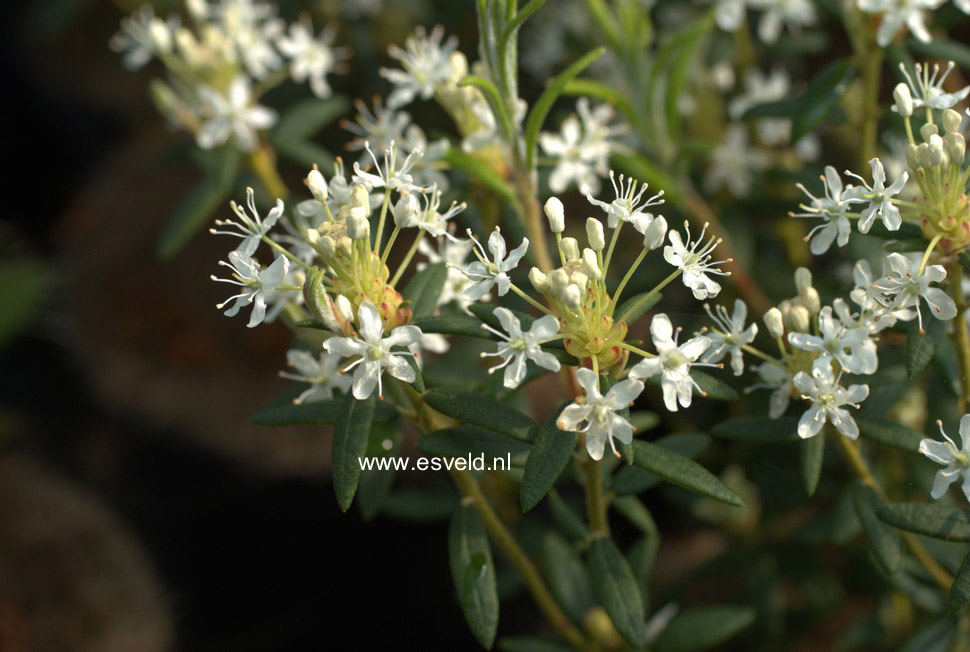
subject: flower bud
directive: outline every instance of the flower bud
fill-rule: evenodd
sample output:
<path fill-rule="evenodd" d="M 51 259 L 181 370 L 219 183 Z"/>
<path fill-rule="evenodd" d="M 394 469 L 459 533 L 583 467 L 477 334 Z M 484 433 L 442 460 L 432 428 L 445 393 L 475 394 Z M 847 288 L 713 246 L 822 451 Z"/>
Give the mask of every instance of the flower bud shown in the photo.
<path fill-rule="evenodd" d="M 794 274 L 794 281 L 797 290 L 800 296 L 804 290 L 812 287 L 812 275 L 810 270 L 804 267 L 798 267 Z"/>
<path fill-rule="evenodd" d="M 604 229 L 602 223 L 594 217 L 589 217 L 586 223 L 586 229 L 588 241 L 591 248 L 596 251 L 600 251 L 604 249 L 605 245 Z"/>
<path fill-rule="evenodd" d="M 582 292 L 578 285 L 573 284 L 569 284 L 564 290 L 561 296 L 561 299 L 565 305 L 571 308 L 576 309 L 580 307 L 582 302 Z"/>
<path fill-rule="evenodd" d="M 562 238 L 560 246 L 563 253 L 567 261 L 577 260 L 580 257 L 578 243 L 576 239 L 571 237 L 565 237 L 567 238 Z"/>
<path fill-rule="evenodd" d="M 362 238 L 369 237 L 370 233 L 370 226 L 365 209 L 358 206 L 351 209 L 349 216 L 347 218 L 347 233 L 351 240 L 358 240 Z"/>
<path fill-rule="evenodd" d="M 962 117 L 959 112 L 952 109 L 946 109 L 942 115 L 942 122 L 945 132 L 949 133 L 952 132 L 958 132 L 962 121 Z"/>
<path fill-rule="evenodd" d="M 920 129 L 920 134 L 924 142 L 930 142 L 931 137 L 939 134 L 939 130 L 937 125 L 928 123 L 923 125 Z"/>
<path fill-rule="evenodd" d="M 564 208 L 561 200 L 555 197 L 551 197 L 545 202 L 544 211 L 547 217 L 549 223 L 550 229 L 553 233 L 562 233 L 564 230 Z"/>
<path fill-rule="evenodd" d="M 957 165 L 962 165 L 966 152 L 966 141 L 962 134 L 954 131 L 947 134 L 944 141 L 948 155 L 952 162 Z"/>
<path fill-rule="evenodd" d="M 919 165 L 922 167 L 929 168 L 934 164 L 930 152 L 930 147 L 928 143 L 923 143 L 919 145 L 918 154 Z"/>
<path fill-rule="evenodd" d="M 328 198 L 328 186 L 323 176 L 315 166 L 307 176 L 304 181 L 314 198 L 320 202 L 326 202 Z"/>
<path fill-rule="evenodd" d="M 907 145 L 905 154 L 906 156 L 907 165 L 910 169 L 914 170 L 920 167 L 919 148 L 917 145 L 911 143 Z"/>
<path fill-rule="evenodd" d="M 155 48 L 159 53 L 166 54 L 170 52 L 172 48 L 172 34 L 167 24 L 160 19 L 156 18 L 149 23 L 149 34 L 151 42 Z"/>
<path fill-rule="evenodd" d="M 345 295 L 338 295 L 334 301 L 334 311 L 337 318 L 341 323 L 353 323 L 355 316 L 352 305 Z"/>
<path fill-rule="evenodd" d="M 352 187 L 351 194 L 351 199 L 350 204 L 351 208 L 362 208 L 365 212 L 365 217 L 370 215 L 370 195 L 366 187 L 362 184 L 356 184 Z"/>
<path fill-rule="evenodd" d="M 318 250 L 326 261 L 331 261 L 334 259 L 336 252 L 336 241 L 329 236 L 323 236 L 320 240 Z"/>
<path fill-rule="evenodd" d="M 583 250 L 582 261 L 582 267 L 583 273 L 593 280 L 601 280 L 602 276 L 599 266 L 596 252 L 589 248 Z"/>
<path fill-rule="evenodd" d="M 940 165 L 945 163 L 945 158 L 948 158 L 945 153 L 943 140 L 939 135 L 935 134 L 931 136 L 928 142 L 929 146 L 930 159 L 933 165 Z"/>
<path fill-rule="evenodd" d="M 799 294 L 799 298 L 803 306 L 813 315 L 818 313 L 821 308 L 821 302 L 819 294 L 814 287 L 807 287 Z"/>
<path fill-rule="evenodd" d="M 532 267 L 529 273 L 529 279 L 536 291 L 540 293 L 545 293 L 549 287 L 549 282 L 547 277 L 538 267 Z"/>
<path fill-rule="evenodd" d="M 417 197 L 411 193 L 403 193 L 397 203 L 393 205 L 391 209 L 395 225 L 400 228 L 408 228 L 416 226 L 419 220 L 420 206 Z"/>
<path fill-rule="evenodd" d="M 651 250 L 657 249 L 664 243 L 668 227 L 665 218 L 661 215 L 657 215 L 644 230 L 644 246 Z"/>
<path fill-rule="evenodd" d="M 782 337 L 784 333 L 783 317 L 781 311 L 776 307 L 772 307 L 767 311 L 763 317 L 763 320 L 771 337 L 776 338 Z"/>
<path fill-rule="evenodd" d="M 341 236 L 336 242 L 336 256 L 349 259 L 352 255 L 352 240 L 346 236 Z"/>
<path fill-rule="evenodd" d="M 585 290 L 588 280 L 588 276 L 584 273 L 580 271 L 573 271 L 569 276 L 570 285 L 574 285 L 578 287 L 581 291 Z"/>
<path fill-rule="evenodd" d="M 549 287 L 556 296 L 560 296 L 569 282 L 569 278 L 565 270 L 560 268 L 548 273 L 548 279 Z"/>
<path fill-rule="evenodd" d="M 907 84 L 903 83 L 898 83 L 893 91 L 893 95 L 895 102 L 895 107 L 900 116 L 905 117 L 910 117 L 913 113 L 913 102 L 910 90 Z"/>
<path fill-rule="evenodd" d="M 788 313 L 788 330 L 798 332 L 808 332 L 810 327 L 810 314 L 806 307 L 799 305 L 794 305 Z"/>

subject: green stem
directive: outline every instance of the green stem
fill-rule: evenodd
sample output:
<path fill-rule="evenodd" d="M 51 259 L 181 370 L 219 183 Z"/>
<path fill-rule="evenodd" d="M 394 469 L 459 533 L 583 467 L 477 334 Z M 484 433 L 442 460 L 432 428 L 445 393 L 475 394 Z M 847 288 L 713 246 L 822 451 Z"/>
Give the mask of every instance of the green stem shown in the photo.
<path fill-rule="evenodd" d="M 617 305 L 620 297 L 627 284 L 636 270 L 642 262 L 648 252 L 648 249 L 644 248 L 640 253 L 632 265 L 627 271 L 617 288 L 614 294 L 611 302 L 613 306 Z"/>
<path fill-rule="evenodd" d="M 380 259 L 381 263 L 381 269 L 386 264 L 387 258 L 390 251 L 401 229 L 397 224 L 395 227 L 382 254 Z"/>
<path fill-rule="evenodd" d="M 645 358 L 652 358 L 656 357 L 655 355 L 637 347 L 626 342 L 621 342 L 619 345 L 620 347 L 628 350 L 641 356 Z"/>
<path fill-rule="evenodd" d="M 957 261 L 950 266 L 950 280 L 951 292 L 957 307 L 957 315 L 953 321 L 954 325 L 953 340 L 958 352 L 961 375 L 960 385 L 961 384 L 959 413 L 966 413 L 968 404 L 970 404 L 970 337 L 965 319 L 967 305 L 962 288 L 963 272 L 961 264 Z"/>
<path fill-rule="evenodd" d="M 510 285 L 510 289 L 520 297 L 534 307 L 548 314 L 555 315 L 552 310 L 543 305 L 531 297 L 519 288 L 514 283 Z"/>
<path fill-rule="evenodd" d="M 419 229 L 419 232 L 414 241 L 390 282 L 390 286 L 396 286 L 396 284 L 410 263 L 422 240 L 425 232 L 423 229 Z"/>
<path fill-rule="evenodd" d="M 381 252 L 381 246 L 383 231 L 389 204 L 391 192 L 390 189 L 385 189 L 384 198 L 382 204 L 375 241 L 375 252 L 379 255 Z M 382 263 L 387 257 L 382 255 L 381 259 Z M 386 249 L 390 249 L 389 245 Z"/>
<path fill-rule="evenodd" d="M 605 283 L 607 273 L 618 237 L 620 231 L 624 223 L 621 219 L 614 230 L 607 252 L 605 260 L 601 266 L 602 276 Z"/>
<path fill-rule="evenodd" d="M 275 152 L 269 144 L 261 143 L 249 154 L 249 165 L 259 179 L 266 191 L 274 198 L 286 199 L 288 195 L 288 189 L 280 177 L 277 169 Z"/>
<path fill-rule="evenodd" d="M 943 237 L 943 234 L 937 234 L 932 239 L 926 249 L 922 257 L 920 264 L 916 273 L 916 277 L 922 274 L 935 247 Z"/>
<path fill-rule="evenodd" d="M 879 96 L 881 72 L 884 56 L 883 49 L 879 47 L 870 39 L 863 63 L 864 93 L 865 97 L 864 101 L 862 135 L 861 162 L 862 166 L 877 155 L 877 144 L 879 113 Z"/>
<path fill-rule="evenodd" d="M 311 270 L 311 266 L 306 263 L 267 236 L 261 236 L 261 240 L 295 263 L 307 270 Z"/>
<path fill-rule="evenodd" d="M 594 537 L 599 536 L 609 536 L 609 527 L 605 503 L 602 488 L 602 482 L 601 461 L 589 459 L 584 465 L 584 470 L 586 485 L 586 492 L 587 508 L 591 533 Z"/>
<path fill-rule="evenodd" d="M 682 270 L 678 268 L 661 282 L 637 301 L 619 317 L 619 321 L 625 321 L 627 317 L 637 311 L 640 306 L 650 300 L 657 293 L 681 274 Z"/>

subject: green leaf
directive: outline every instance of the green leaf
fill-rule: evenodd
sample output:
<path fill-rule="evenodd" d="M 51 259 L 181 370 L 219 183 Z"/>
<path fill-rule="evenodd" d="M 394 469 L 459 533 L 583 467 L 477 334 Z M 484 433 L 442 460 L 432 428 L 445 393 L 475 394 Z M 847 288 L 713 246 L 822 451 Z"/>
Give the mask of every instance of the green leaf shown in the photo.
<path fill-rule="evenodd" d="M 543 566 L 543 574 L 547 581 L 550 591 L 572 620 L 580 625 L 584 616 L 595 603 L 585 568 L 574 548 L 554 531 L 548 530 L 543 534 L 541 559 Z"/>
<path fill-rule="evenodd" d="M 635 440 L 633 444 L 635 461 L 636 466 L 662 477 L 672 483 L 694 492 L 740 508 L 744 505 L 740 497 L 706 469 L 688 458 L 657 445 Z"/>
<path fill-rule="evenodd" d="M 462 390 L 451 388 L 435 388 L 424 394 L 424 400 L 429 406 L 445 415 L 465 423 L 488 429 L 526 443 L 531 443 L 538 425 L 524 414 L 513 408 L 493 400 Z"/>
<path fill-rule="evenodd" d="M 572 539 L 579 541 L 583 541 L 590 535 L 583 520 L 566 502 L 556 491 L 552 491 L 549 495 L 548 502 L 552 516 L 563 532 Z"/>
<path fill-rule="evenodd" d="M 414 522 L 438 522 L 448 519 L 452 514 L 458 501 L 453 490 L 447 493 L 439 491 L 398 487 L 387 496 L 383 504 L 381 512 L 385 515 L 402 520 Z"/>
<path fill-rule="evenodd" d="M 346 98 L 341 96 L 333 96 L 324 100 L 317 98 L 310 98 L 295 102 L 282 114 L 278 123 L 271 133 L 271 142 L 275 145 L 291 143 L 304 141 L 348 111 L 351 106 Z M 310 161 L 309 164 L 315 163 L 322 165 L 330 161 Z"/>
<path fill-rule="evenodd" d="M 954 637 L 958 632 L 958 625 L 955 619 L 949 618 L 943 618 L 918 630 L 900 646 L 898 652 L 948 652 L 952 650 L 951 643 Z"/>
<path fill-rule="evenodd" d="M 414 275 L 402 293 L 405 299 L 411 302 L 413 320 L 431 315 L 437 307 L 437 303 L 445 284 L 447 277 L 447 268 L 445 263 L 436 263 L 429 265 Z"/>
<path fill-rule="evenodd" d="M 194 234 L 198 232 L 228 198 L 242 157 L 236 147 L 230 144 L 213 154 L 212 162 L 206 179 L 186 195 L 170 219 L 161 236 L 157 249 L 157 255 L 164 260 L 170 259 L 179 251 Z"/>
<path fill-rule="evenodd" d="M 632 125 L 638 123 L 640 119 L 629 102 L 621 93 L 611 86 L 588 78 L 578 78 L 569 81 L 563 89 L 562 94 L 573 96 L 586 96 L 604 101 L 616 107 Z"/>
<path fill-rule="evenodd" d="M 649 511 L 637 497 L 627 495 L 625 496 L 617 496 L 612 502 L 613 507 L 619 512 L 632 524 L 647 535 L 654 536 L 659 534 L 655 521 Z"/>
<path fill-rule="evenodd" d="M 963 609 L 970 603 L 970 552 L 964 558 L 955 576 L 948 598 L 947 610 L 949 614 L 954 614 Z"/>
<path fill-rule="evenodd" d="M 499 614 L 499 603 L 496 588 L 495 571 L 484 525 L 479 514 L 472 505 L 459 504 L 455 511 L 449 528 L 448 545 L 451 573 L 465 618 L 475 638 L 486 648 L 491 648 L 495 638 Z"/>
<path fill-rule="evenodd" d="M 922 252 L 926 249 L 927 241 L 922 238 L 912 238 L 908 239 L 891 240 L 884 245 L 884 252 L 889 253 L 897 252 L 901 253 L 916 252 Z"/>
<path fill-rule="evenodd" d="M 336 423 L 341 412 L 345 406 L 345 399 L 341 398 L 307 402 L 296 405 L 290 402 L 279 405 L 274 404 L 265 408 L 250 419 L 253 424 L 265 426 L 320 425 Z M 397 417 L 398 413 L 396 407 L 384 402 L 380 402 L 375 406 L 373 420 L 383 422 L 389 421 Z"/>
<path fill-rule="evenodd" d="M 920 441 L 925 438 L 924 434 L 891 420 L 878 417 L 864 416 L 858 416 L 855 420 L 863 437 L 890 447 L 918 454 Z"/>
<path fill-rule="evenodd" d="M 644 292 L 628 298 L 617 308 L 614 312 L 618 319 L 622 316 L 626 315 L 625 320 L 628 324 L 632 324 L 638 321 L 642 316 L 662 299 L 662 293 L 657 292 L 640 306 L 636 304 L 650 292 Z M 628 315 L 626 313 L 635 305 L 636 309 Z"/>
<path fill-rule="evenodd" d="M 526 119 L 525 128 L 525 145 L 526 169 L 532 171 L 535 167 L 536 149 L 540 130 L 553 104 L 568 82 L 576 77 L 595 60 L 605 52 L 605 48 L 597 47 L 586 54 L 553 79 L 548 82 L 546 88 L 534 104 Z"/>
<path fill-rule="evenodd" d="M 814 436 L 802 441 L 800 445 L 800 457 L 803 485 L 808 496 L 814 495 L 820 479 L 825 449 L 825 434 L 824 430 Z"/>
<path fill-rule="evenodd" d="M 556 421 L 565 403 L 537 431 L 525 468 L 520 486 L 520 505 L 523 512 L 527 512 L 534 508 L 551 489 L 571 459 L 579 436 L 579 432 L 561 431 L 558 427 Z"/>
<path fill-rule="evenodd" d="M 474 456 L 483 455 L 487 462 L 510 455 L 514 458 L 530 450 L 527 445 L 486 429 L 470 426 L 458 426 L 431 432 L 419 439 L 417 445 L 418 450 L 428 455 L 443 457 L 466 457 L 470 454 Z"/>
<path fill-rule="evenodd" d="M 660 635 L 652 649 L 658 652 L 693 652 L 717 647 L 748 627 L 755 621 L 756 611 L 750 607 L 728 606 L 724 605 L 685 609 L 677 613 Z"/>
<path fill-rule="evenodd" d="M 402 345 L 392 347 L 391 351 L 405 354 L 401 356 L 412 369 L 414 373 L 414 380 L 408 383 L 417 393 L 422 393 L 426 390 L 422 372 L 413 353 L 406 347 Z"/>
<path fill-rule="evenodd" d="M 624 466 L 613 476 L 612 489 L 620 494 L 638 494 L 661 483 L 663 479 L 654 474 L 647 472 L 636 466 Z M 698 457 L 710 445 L 710 437 L 702 433 L 674 433 L 655 440 L 653 444 L 669 450 L 691 459 Z"/>
<path fill-rule="evenodd" d="M 548 640 L 535 637 L 523 636 L 509 636 L 499 640 L 497 645 L 500 652 L 573 652 L 573 648 L 563 644 Z"/>
<path fill-rule="evenodd" d="M 363 520 L 370 521 L 378 515 L 393 485 L 397 469 L 391 464 L 389 468 L 383 469 L 376 468 L 362 469 L 359 481 L 358 496 L 358 504 Z M 373 458 L 391 458 L 399 455 L 402 436 L 400 430 L 393 423 L 381 423 L 375 421 L 372 426 L 366 452 L 367 456 Z"/>
<path fill-rule="evenodd" d="M 443 159 L 452 168 L 460 170 L 473 179 L 493 192 L 507 203 L 518 206 L 518 199 L 514 189 L 487 164 L 480 159 L 463 152 L 460 148 L 451 147 Z"/>
<path fill-rule="evenodd" d="M 905 353 L 907 374 L 911 378 L 917 377 L 931 360 L 937 345 L 944 335 L 946 326 L 944 321 L 934 318 L 923 320 L 924 332 L 920 333 L 918 321 L 914 321 L 908 332 Z"/>
<path fill-rule="evenodd" d="M 377 398 L 376 393 L 372 393 L 370 397 L 364 400 L 357 400 L 350 396 L 343 398 L 344 405 L 335 424 L 332 443 L 332 474 L 338 505 L 343 512 L 348 510 L 356 492 L 361 472 L 360 459 L 365 455 Z"/>
<path fill-rule="evenodd" d="M 818 125 L 838 102 L 844 93 L 856 70 L 850 59 L 841 59 L 831 64 L 825 68 L 813 79 L 805 93 L 799 100 L 799 105 L 792 119 L 792 128 L 791 141 L 796 142 Z"/>
<path fill-rule="evenodd" d="M 889 503 L 878 506 L 876 512 L 879 518 L 897 528 L 923 535 L 948 541 L 970 542 L 970 511 L 939 504 L 927 503 Z"/>
<path fill-rule="evenodd" d="M 634 576 L 626 560 L 611 539 L 600 537 L 593 540 L 587 554 L 587 567 L 594 593 L 602 606 L 610 617 L 616 629 L 629 644 L 635 647 L 642 647 L 645 643 L 644 611 L 641 594 Z"/>
<path fill-rule="evenodd" d="M 410 322 L 421 329 L 423 333 L 435 333 L 449 335 L 458 335 L 496 341 L 497 337 L 483 328 L 481 320 L 465 315 L 442 315 L 438 316 L 427 316 L 416 319 Z"/>
<path fill-rule="evenodd" d="M 712 427 L 710 432 L 717 437 L 735 441 L 761 443 L 770 443 L 794 441 L 798 440 L 797 431 L 798 418 L 792 417 L 783 417 L 776 419 L 772 419 L 766 416 L 742 416 L 728 419 Z"/>
<path fill-rule="evenodd" d="M 858 483 L 853 490 L 854 505 L 874 558 L 887 574 L 895 573 L 898 569 L 901 558 L 900 539 L 898 532 L 894 529 L 889 527 L 877 517 L 876 510 L 882 503 L 882 499 L 870 488 Z"/>

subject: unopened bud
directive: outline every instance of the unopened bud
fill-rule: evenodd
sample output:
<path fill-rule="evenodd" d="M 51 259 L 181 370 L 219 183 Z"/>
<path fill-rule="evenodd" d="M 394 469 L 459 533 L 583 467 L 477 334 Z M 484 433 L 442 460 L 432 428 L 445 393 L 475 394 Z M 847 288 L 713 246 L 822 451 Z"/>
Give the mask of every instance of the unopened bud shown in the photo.
<path fill-rule="evenodd" d="M 821 308 L 821 302 L 819 294 L 814 287 L 807 287 L 798 295 L 801 302 L 809 312 L 812 315 L 817 314 Z"/>
<path fill-rule="evenodd" d="M 354 314 L 352 305 L 345 295 L 338 295 L 334 301 L 334 311 L 337 318 L 342 323 L 344 322 L 353 323 L 355 315 Z"/>
<path fill-rule="evenodd" d="M 795 286 L 800 296 L 805 289 L 812 287 L 813 278 L 810 270 L 804 267 L 800 267 L 795 270 L 794 277 Z"/>
<path fill-rule="evenodd" d="M 362 184 L 355 184 L 351 190 L 351 199 L 350 204 L 351 208 L 362 208 L 365 212 L 365 216 L 369 216 L 370 212 L 370 195 L 366 187 Z"/>
<path fill-rule="evenodd" d="M 360 207 L 353 207 L 347 219 L 347 234 L 353 240 L 358 240 L 370 236 L 370 224 L 365 210 Z"/>
<path fill-rule="evenodd" d="M 593 249 L 587 248 L 583 250 L 582 261 L 582 270 L 591 280 L 601 280 L 602 276 L 599 266 L 596 252 Z"/>
<path fill-rule="evenodd" d="M 400 228 L 409 228 L 417 225 L 419 220 L 420 206 L 417 197 L 411 193 L 406 193 L 401 195 L 397 203 L 393 205 L 391 209 L 395 225 Z"/>
<path fill-rule="evenodd" d="M 566 237 L 561 240 L 561 249 L 567 261 L 577 260 L 580 257 L 578 243 L 576 239 L 571 237 Z"/>
<path fill-rule="evenodd" d="M 323 236 L 320 240 L 318 250 L 324 258 L 325 261 L 331 261 L 334 259 L 336 252 L 336 242 L 331 236 Z"/>
<path fill-rule="evenodd" d="M 913 113 L 913 102 L 910 90 L 907 84 L 903 83 L 898 83 L 893 91 L 893 95 L 895 102 L 895 107 L 900 116 L 905 117 L 910 117 Z"/>
<path fill-rule="evenodd" d="M 911 143 L 907 145 L 905 152 L 907 165 L 910 169 L 914 170 L 920 167 L 919 148 L 916 144 Z"/>
<path fill-rule="evenodd" d="M 923 125 L 920 129 L 920 134 L 924 142 L 930 142 L 931 137 L 935 135 L 939 135 L 939 130 L 936 124 L 927 123 Z"/>
<path fill-rule="evenodd" d="M 966 152 L 966 139 L 958 132 L 954 131 L 947 134 L 944 141 L 948 155 L 952 162 L 957 165 L 962 165 Z"/>
<path fill-rule="evenodd" d="M 949 133 L 952 132 L 958 132 L 962 122 L 962 117 L 959 112 L 952 109 L 946 109 L 942 115 L 942 123 L 945 132 Z"/>
<path fill-rule="evenodd" d="M 788 321 L 787 325 L 789 331 L 800 332 L 808 332 L 810 327 L 810 314 L 806 307 L 799 305 L 794 305 L 788 313 Z"/>
<path fill-rule="evenodd" d="M 352 255 L 352 240 L 346 236 L 341 236 L 336 242 L 336 255 L 343 258 L 350 258 Z"/>
<path fill-rule="evenodd" d="M 594 217 L 589 217 L 586 223 L 586 229 L 588 241 L 591 248 L 596 251 L 600 251 L 604 249 L 605 245 L 604 229 L 602 223 Z"/>
<path fill-rule="evenodd" d="M 326 202 L 328 198 L 328 186 L 323 176 L 319 171 L 315 165 L 305 179 L 305 183 L 310 191 L 314 198 L 320 202 Z"/>
<path fill-rule="evenodd" d="M 771 337 L 776 338 L 782 337 L 784 332 L 783 318 L 780 310 L 776 307 L 772 307 L 764 315 L 763 320 Z"/>
<path fill-rule="evenodd" d="M 536 291 L 540 293 L 545 293 L 549 287 L 549 282 L 547 277 L 538 267 L 532 267 L 529 273 L 529 279 Z"/>
<path fill-rule="evenodd" d="M 559 295 L 563 292 L 566 286 L 569 282 L 569 278 L 565 270 L 560 268 L 552 271 L 548 275 L 548 282 L 550 288 L 554 294 Z"/>
<path fill-rule="evenodd" d="M 564 230 L 564 208 L 561 200 L 555 197 L 551 197 L 545 202 L 544 211 L 547 217 L 549 223 L 550 229 L 553 233 L 562 233 Z"/>
<path fill-rule="evenodd" d="M 919 145 L 918 154 L 919 165 L 922 167 L 928 168 L 934 165 L 930 151 L 930 147 L 928 143 L 923 143 Z"/>
<path fill-rule="evenodd" d="M 576 284 L 569 284 L 564 290 L 561 295 L 562 302 L 567 306 L 574 309 L 579 308 L 582 302 L 582 290 Z"/>
<path fill-rule="evenodd" d="M 650 250 L 654 250 L 658 248 L 664 243 L 668 227 L 666 220 L 662 215 L 657 215 L 644 230 L 644 246 Z"/>
<path fill-rule="evenodd" d="M 945 164 L 947 158 L 942 138 L 938 135 L 934 134 L 928 141 L 929 147 L 930 159 L 933 165 L 938 165 Z"/>
<path fill-rule="evenodd" d="M 570 285 L 575 285 L 580 288 L 581 292 L 585 290 L 587 283 L 589 279 L 587 275 L 582 272 L 577 270 L 572 272 L 569 276 Z"/>

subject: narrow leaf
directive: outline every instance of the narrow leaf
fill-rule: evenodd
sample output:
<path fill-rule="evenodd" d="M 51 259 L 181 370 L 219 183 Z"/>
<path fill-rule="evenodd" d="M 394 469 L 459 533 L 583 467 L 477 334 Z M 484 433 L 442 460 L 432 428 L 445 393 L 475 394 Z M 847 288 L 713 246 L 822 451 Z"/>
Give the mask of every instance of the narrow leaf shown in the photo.
<path fill-rule="evenodd" d="M 484 456 L 486 464 L 491 464 L 496 458 L 517 457 L 530 450 L 528 445 L 486 429 L 470 426 L 459 426 L 434 431 L 422 437 L 417 444 L 418 450 L 428 455 L 452 458 L 450 457 Z"/>
<path fill-rule="evenodd" d="M 364 520 L 369 522 L 379 514 L 395 480 L 396 468 L 391 464 L 389 468 L 383 469 L 378 468 L 362 469 L 359 481 L 357 502 Z M 366 455 L 372 458 L 388 458 L 398 456 L 402 437 L 397 424 L 375 422 L 372 426 L 367 448 Z"/>
<path fill-rule="evenodd" d="M 800 445 L 800 456 L 803 485 L 808 496 L 814 495 L 819 482 L 824 458 L 825 442 L 825 435 L 824 431 L 803 441 Z"/>
<path fill-rule="evenodd" d="M 970 542 L 970 511 L 939 504 L 927 503 L 893 503 L 880 505 L 876 511 L 879 518 L 895 527 L 919 534 L 949 541 Z"/>
<path fill-rule="evenodd" d="M 588 576 L 582 562 L 573 547 L 551 529 L 543 535 L 541 560 L 543 564 L 543 572 L 553 596 L 575 623 L 581 624 L 583 617 L 595 603 Z"/>
<path fill-rule="evenodd" d="M 483 328 L 481 320 L 465 315 L 441 315 L 439 316 L 427 316 L 416 319 L 410 322 L 421 329 L 423 333 L 435 333 L 449 335 L 458 335 L 493 340 L 497 340 L 496 336 Z"/>
<path fill-rule="evenodd" d="M 711 434 L 723 439 L 745 442 L 770 443 L 794 441 L 798 439 L 797 432 L 798 419 L 794 417 L 782 417 L 775 420 L 765 416 L 742 416 L 728 419 L 711 427 Z"/>
<path fill-rule="evenodd" d="M 955 576 L 948 598 L 947 610 L 949 614 L 954 614 L 963 609 L 970 603 L 970 552 L 964 558 Z"/>
<path fill-rule="evenodd" d="M 933 357 L 937 345 L 944 335 L 946 326 L 945 321 L 933 318 L 923 320 L 924 332 L 920 334 L 918 321 L 914 321 L 908 332 L 905 351 L 906 366 L 908 377 L 913 378 L 920 374 Z"/>
<path fill-rule="evenodd" d="M 642 316 L 662 299 L 662 293 L 658 292 L 656 293 L 646 301 L 638 305 L 638 302 L 646 296 L 649 292 L 644 292 L 628 298 L 613 312 L 616 317 L 625 316 L 625 320 L 628 324 L 632 324 L 638 321 Z M 628 316 L 627 313 L 633 306 L 637 306 Z"/>
<path fill-rule="evenodd" d="M 612 489 L 620 494 L 638 494 L 661 483 L 663 479 L 636 466 L 624 466 L 613 476 Z M 652 442 L 654 445 L 667 449 L 692 460 L 699 456 L 710 444 L 710 437 L 702 433 L 676 433 L 664 436 Z"/>
<path fill-rule="evenodd" d="M 531 443 L 538 425 L 524 414 L 513 408 L 493 400 L 462 390 L 451 388 L 435 388 L 427 392 L 424 397 L 425 402 L 434 409 L 461 422 L 489 429 L 525 443 Z"/>
<path fill-rule="evenodd" d="M 537 430 L 533 446 L 526 463 L 520 487 L 520 505 L 523 512 L 527 512 L 537 505 L 551 489 L 571 459 L 579 436 L 579 432 L 561 431 L 558 427 L 556 421 L 565 403 Z"/>
<path fill-rule="evenodd" d="M 411 301 L 412 314 L 413 318 L 417 319 L 431 315 L 437 306 L 438 300 L 444 287 L 447 277 L 447 268 L 444 262 L 429 265 L 414 275 L 402 293 L 405 299 Z"/>
<path fill-rule="evenodd" d="M 484 525 L 473 505 L 460 504 L 455 510 L 448 532 L 448 545 L 451 573 L 465 618 L 474 636 L 486 649 L 491 648 L 494 641 L 498 623 L 499 605 L 496 588 L 495 571 Z"/>
<path fill-rule="evenodd" d="M 591 544 L 587 556 L 587 567 L 594 592 L 598 600 L 610 617 L 616 629 L 629 644 L 635 647 L 642 647 L 645 643 L 644 611 L 641 594 L 628 563 L 611 539 L 607 538 L 595 538 Z"/>
<path fill-rule="evenodd" d="M 734 606 L 710 606 L 687 609 L 679 612 L 661 633 L 652 649 L 658 652 L 693 652 L 717 647 L 748 627 L 754 622 L 756 614 L 753 608 Z"/>
<path fill-rule="evenodd" d="M 375 392 L 366 400 L 357 400 L 350 396 L 343 398 L 344 406 L 339 415 L 334 430 L 332 445 L 332 474 L 338 505 L 343 512 L 349 509 L 357 489 L 361 471 L 360 460 L 365 454 L 377 400 Z"/>
<path fill-rule="evenodd" d="M 792 119 L 792 131 L 791 138 L 792 142 L 796 142 L 820 123 L 838 102 L 846 90 L 848 83 L 855 74 L 855 69 L 850 59 L 842 59 L 831 64 L 824 69 L 813 79 L 805 93 L 799 100 L 799 106 Z"/>
<path fill-rule="evenodd" d="M 737 507 L 743 507 L 742 499 L 705 468 L 688 458 L 659 446 L 646 442 L 634 440 L 633 444 L 634 448 L 635 464 L 639 467 L 663 478 L 672 483 L 694 492 Z"/>
<path fill-rule="evenodd" d="M 856 422 L 860 430 L 860 434 L 865 438 L 873 440 L 890 447 L 914 453 L 918 453 L 920 441 L 926 436 L 895 421 L 878 417 L 861 416 L 856 418 Z"/>
<path fill-rule="evenodd" d="M 876 516 L 876 510 L 882 502 L 878 495 L 870 488 L 860 484 L 853 489 L 853 496 L 855 509 L 870 546 L 873 556 L 879 565 L 890 575 L 898 570 L 901 557 L 899 532 L 888 526 Z"/>

